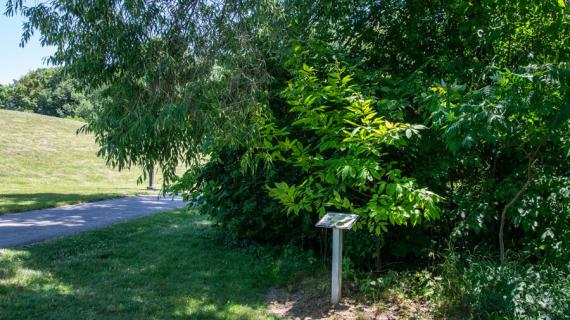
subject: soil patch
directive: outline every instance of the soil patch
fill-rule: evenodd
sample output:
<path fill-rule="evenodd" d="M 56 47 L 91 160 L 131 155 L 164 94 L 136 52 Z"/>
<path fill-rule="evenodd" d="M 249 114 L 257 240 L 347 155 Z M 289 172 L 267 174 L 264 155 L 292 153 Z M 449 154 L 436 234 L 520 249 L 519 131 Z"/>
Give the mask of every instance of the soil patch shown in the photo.
<path fill-rule="evenodd" d="M 403 301 L 396 298 L 389 301 L 385 300 L 372 304 L 365 304 L 345 297 L 337 306 L 331 306 L 327 292 L 318 288 L 304 288 L 291 293 L 284 289 L 271 288 L 265 295 L 265 299 L 268 304 L 268 310 L 271 315 L 278 317 L 289 319 L 301 319 L 305 320 L 314 319 L 342 319 L 353 320 L 376 319 L 380 320 L 403 319 L 433 319 L 431 307 L 410 301 Z"/>

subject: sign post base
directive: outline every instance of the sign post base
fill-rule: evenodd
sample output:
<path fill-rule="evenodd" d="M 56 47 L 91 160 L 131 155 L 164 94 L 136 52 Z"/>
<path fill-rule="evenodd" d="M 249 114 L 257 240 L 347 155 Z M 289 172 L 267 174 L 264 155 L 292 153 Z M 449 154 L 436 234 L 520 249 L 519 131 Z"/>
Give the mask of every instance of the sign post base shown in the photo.
<path fill-rule="evenodd" d="M 341 296 L 342 286 L 342 260 L 343 238 L 343 230 L 334 228 L 333 230 L 332 249 L 332 275 L 331 298 L 331 304 L 338 304 L 340 300 Z"/>

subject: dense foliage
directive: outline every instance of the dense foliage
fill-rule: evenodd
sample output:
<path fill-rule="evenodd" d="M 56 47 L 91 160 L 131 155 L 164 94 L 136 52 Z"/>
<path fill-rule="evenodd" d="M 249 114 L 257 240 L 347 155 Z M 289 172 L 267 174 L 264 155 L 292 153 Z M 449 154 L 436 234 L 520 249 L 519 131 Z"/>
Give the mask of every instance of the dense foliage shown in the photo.
<path fill-rule="evenodd" d="M 427 190 L 419 188 L 414 179 L 403 176 L 397 162 L 383 159 L 389 154 L 389 148 L 398 150 L 406 144 L 408 139 L 418 135 L 423 126 L 391 122 L 380 116 L 375 110 L 376 102 L 370 97 L 364 96 L 357 86 L 352 84 L 351 76 L 343 73 L 343 69 L 332 67 L 325 80 L 319 78 L 317 71 L 305 64 L 282 94 L 291 106 L 291 111 L 297 114 L 295 121 L 281 135 L 267 134 L 263 143 L 272 156 L 271 161 L 280 160 L 295 168 L 304 179 L 296 185 L 288 185 L 286 181 L 269 188 L 270 195 L 280 201 L 286 208 L 287 213 L 314 212 L 323 217 L 329 209 L 346 210 L 361 215 L 358 225 L 378 234 L 387 231 L 388 223 L 400 225 L 415 225 L 425 219 L 434 219 L 440 215 L 436 206 L 438 197 Z"/>
<path fill-rule="evenodd" d="M 499 313 L 515 319 L 565 319 L 570 312 L 570 302 L 568 298 L 570 294 L 570 274 L 568 270 L 554 268 L 548 264 L 525 267 L 511 262 L 503 266 L 488 261 L 477 261 L 460 270 L 462 272 L 459 290 L 463 292 L 460 303 L 466 306 L 471 316 L 475 318 L 491 318 Z"/>
<path fill-rule="evenodd" d="M 505 265 L 514 264 L 508 272 L 474 263 L 462 283 L 473 299 L 483 298 L 485 285 L 475 276 L 488 273 L 489 288 L 509 288 L 504 279 L 538 279 L 533 270 L 546 263 L 564 274 L 570 259 L 570 70 L 570 6 L 563 0 L 401 1 L 197 1 L 95 1 L 89 6 L 62 0 L 24 8 L 21 1 L 8 1 L 9 12 L 22 12 L 30 19 L 23 37 L 25 42 L 33 30 L 40 30 L 43 42 L 58 47 L 52 59 L 89 85 L 100 88 L 103 97 L 87 129 L 95 133 L 101 146 L 101 154 L 118 167 L 156 162 L 174 179 L 173 170 L 180 161 L 195 165 L 171 185 L 171 190 L 183 192 L 236 238 L 278 245 L 296 244 L 306 248 L 326 250 L 327 234 L 314 229 L 313 223 L 328 210 L 356 211 L 363 217 L 358 229 L 346 238 L 348 259 L 360 269 L 381 268 L 383 260 L 414 261 L 413 267 L 453 252 L 466 256 L 475 248 Z M 543 317 L 543 311 L 517 304 L 515 296 L 507 309 L 472 312 L 474 317 Z M 553 280 L 548 286 L 565 297 L 569 293 L 556 289 Z M 560 303 L 551 314 L 568 310 Z"/>
<path fill-rule="evenodd" d="M 30 72 L 7 86 L 0 86 L 0 108 L 13 110 L 33 112 L 51 116 L 81 118 L 87 119 L 91 114 L 93 107 L 94 98 L 90 94 L 84 93 L 78 85 L 78 81 L 63 74 L 60 68 L 41 69 L 41 68 Z"/>

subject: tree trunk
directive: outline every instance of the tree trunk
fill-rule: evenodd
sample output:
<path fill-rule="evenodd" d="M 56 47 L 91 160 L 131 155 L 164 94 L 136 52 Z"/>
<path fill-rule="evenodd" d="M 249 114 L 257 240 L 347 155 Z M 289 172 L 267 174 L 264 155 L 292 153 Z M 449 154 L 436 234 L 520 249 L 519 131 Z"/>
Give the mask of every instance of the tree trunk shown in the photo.
<path fill-rule="evenodd" d="M 504 228 L 506 221 L 506 216 L 508 209 L 514 205 L 524 193 L 528 188 L 532 180 L 531 168 L 532 162 L 529 163 L 527 180 L 521 189 L 520 189 L 512 200 L 504 206 L 501 215 L 499 234 L 500 258 L 501 264 L 504 264 L 505 258 L 505 252 L 503 234 L 504 236 Z"/>
<path fill-rule="evenodd" d="M 154 165 L 151 165 L 148 170 L 149 178 L 149 184 L 148 189 L 150 190 L 154 190 Z"/>
<path fill-rule="evenodd" d="M 375 266 L 376 272 L 380 272 L 382 268 L 381 252 L 382 244 L 382 240 L 380 236 L 377 236 L 376 239 L 376 249 Z"/>

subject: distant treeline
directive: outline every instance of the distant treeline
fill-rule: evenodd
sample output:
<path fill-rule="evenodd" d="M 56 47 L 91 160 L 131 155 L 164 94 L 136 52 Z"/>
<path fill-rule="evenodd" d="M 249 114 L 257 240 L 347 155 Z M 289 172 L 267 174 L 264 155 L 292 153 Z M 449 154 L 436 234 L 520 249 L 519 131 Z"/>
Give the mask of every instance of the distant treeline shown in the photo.
<path fill-rule="evenodd" d="M 0 85 L 0 108 L 3 109 L 32 112 L 51 116 L 77 118 L 87 119 L 92 111 L 93 107 L 93 96 L 82 91 L 79 87 L 78 81 L 63 73 L 60 68 L 39 68 L 28 73 L 12 83 L 8 85 Z"/>

